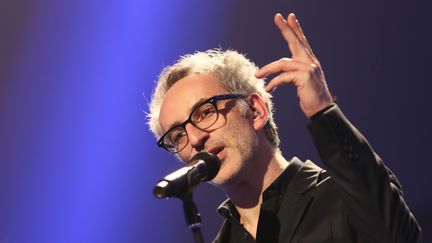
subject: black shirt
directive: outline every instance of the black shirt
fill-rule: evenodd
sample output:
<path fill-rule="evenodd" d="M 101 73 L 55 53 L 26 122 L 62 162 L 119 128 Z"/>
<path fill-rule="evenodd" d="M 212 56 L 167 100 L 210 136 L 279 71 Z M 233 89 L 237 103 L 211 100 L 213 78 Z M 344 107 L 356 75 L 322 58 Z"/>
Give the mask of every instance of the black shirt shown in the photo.
<path fill-rule="evenodd" d="M 263 200 L 261 206 L 256 238 L 255 241 L 252 236 L 243 226 L 240 222 L 240 217 L 235 207 L 229 199 L 228 199 L 219 206 L 218 211 L 219 214 L 226 218 L 230 226 L 227 230 L 225 238 L 229 235 L 229 242 L 247 243 L 258 242 L 278 242 L 278 238 L 281 225 L 285 225 L 285 222 L 280 222 L 277 216 L 280 206 L 280 204 L 284 198 L 285 192 L 292 179 L 301 166 L 296 157 L 292 161 L 282 173 L 262 194 Z M 282 216 L 281 219 L 285 219 Z"/>

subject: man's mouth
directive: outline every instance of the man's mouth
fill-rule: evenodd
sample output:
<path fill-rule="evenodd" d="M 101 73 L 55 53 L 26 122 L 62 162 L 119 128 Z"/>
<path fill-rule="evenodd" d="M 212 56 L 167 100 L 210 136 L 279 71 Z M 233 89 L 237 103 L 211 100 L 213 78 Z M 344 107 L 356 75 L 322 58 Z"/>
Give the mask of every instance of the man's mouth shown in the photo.
<path fill-rule="evenodd" d="M 220 157 L 220 152 L 225 148 L 222 146 L 218 146 L 220 147 L 214 147 L 209 149 L 207 152 L 212 154 L 216 156 L 221 160 L 222 160 L 221 155 Z"/>

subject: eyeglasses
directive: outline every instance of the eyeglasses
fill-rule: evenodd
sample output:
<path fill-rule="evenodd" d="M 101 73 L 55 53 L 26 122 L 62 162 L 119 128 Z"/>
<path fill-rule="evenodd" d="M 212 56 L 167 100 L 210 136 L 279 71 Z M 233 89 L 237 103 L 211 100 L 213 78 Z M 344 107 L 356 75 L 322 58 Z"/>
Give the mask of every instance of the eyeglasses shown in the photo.
<path fill-rule="evenodd" d="M 217 105 L 217 101 L 232 99 L 245 98 L 246 96 L 239 94 L 226 94 L 224 95 L 219 95 L 211 97 L 198 105 L 194 108 L 190 114 L 189 118 L 183 123 L 178 125 L 171 128 L 158 140 L 157 145 L 163 148 L 172 153 L 177 153 L 184 149 L 189 142 L 186 130 L 185 128 L 188 123 L 190 123 L 195 127 L 199 129 L 204 131 L 214 125 L 218 119 L 219 111 Z"/>

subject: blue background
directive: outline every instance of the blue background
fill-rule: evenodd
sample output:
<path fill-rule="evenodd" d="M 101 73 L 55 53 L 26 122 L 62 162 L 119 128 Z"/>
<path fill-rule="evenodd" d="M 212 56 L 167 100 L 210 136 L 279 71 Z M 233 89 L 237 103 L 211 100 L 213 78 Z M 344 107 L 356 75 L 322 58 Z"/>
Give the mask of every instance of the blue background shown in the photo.
<path fill-rule="evenodd" d="M 164 66 L 171 64 L 181 55 L 215 47 L 232 48 L 244 53 L 260 66 L 290 54 L 273 22 L 274 12 L 296 13 L 316 54 L 322 63 L 331 90 L 344 112 L 363 133 L 402 183 L 407 201 L 423 228 L 425 242 L 431 241 L 432 196 L 430 192 L 431 150 L 431 91 L 432 21 L 429 16 L 432 9 L 431 1 L 349 1 L 335 0 L 313 1 L 200 1 L 196 0 L 180 1 L 109 1 L 1 0 L 0 8 L 0 243 L 49 243 L 180 242 L 192 242 L 191 234 L 185 225 L 180 202 L 175 199 L 157 200 L 150 193 L 156 181 L 182 165 L 176 159 L 155 146 L 154 138 L 147 128 L 145 115 L 157 75 Z M 307 120 L 300 111 L 294 87 L 283 87 L 275 92 L 276 116 L 282 140 L 281 148 L 287 159 L 296 156 L 305 159 L 319 160 L 306 129 Z M 222 220 L 214 210 L 225 197 L 220 190 L 205 184 L 196 189 L 195 198 L 204 220 L 203 231 L 207 242 L 214 237 Z"/>

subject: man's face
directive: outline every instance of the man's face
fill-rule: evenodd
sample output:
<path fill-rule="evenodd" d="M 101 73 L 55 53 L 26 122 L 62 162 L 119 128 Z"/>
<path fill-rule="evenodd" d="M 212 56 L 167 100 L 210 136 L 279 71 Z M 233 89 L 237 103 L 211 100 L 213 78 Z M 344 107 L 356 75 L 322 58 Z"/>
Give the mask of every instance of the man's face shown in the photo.
<path fill-rule="evenodd" d="M 188 145 L 178 154 L 183 161 L 188 162 L 197 153 L 203 151 L 209 152 L 215 154 L 221 161 L 221 168 L 218 174 L 212 182 L 217 185 L 229 185 L 241 179 L 243 173 L 248 164 L 252 163 L 252 159 L 258 145 L 258 138 L 253 127 L 253 119 L 241 113 L 239 109 L 240 105 L 239 100 L 231 100 L 219 101 L 218 106 L 220 108 L 218 120 L 209 130 L 203 131 L 195 127 L 191 124 L 186 125 L 186 130 L 189 141 Z M 197 75 L 190 75 L 178 81 L 169 89 L 165 95 L 161 108 L 159 121 L 163 131 L 165 132 L 174 126 L 187 120 L 192 109 L 195 105 L 215 95 L 228 94 L 229 92 L 220 86 L 218 79 L 211 75 L 203 74 Z"/>

